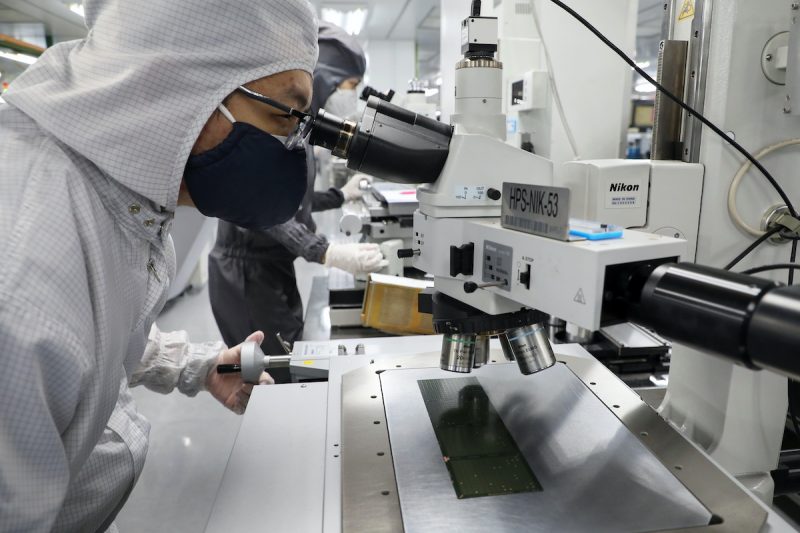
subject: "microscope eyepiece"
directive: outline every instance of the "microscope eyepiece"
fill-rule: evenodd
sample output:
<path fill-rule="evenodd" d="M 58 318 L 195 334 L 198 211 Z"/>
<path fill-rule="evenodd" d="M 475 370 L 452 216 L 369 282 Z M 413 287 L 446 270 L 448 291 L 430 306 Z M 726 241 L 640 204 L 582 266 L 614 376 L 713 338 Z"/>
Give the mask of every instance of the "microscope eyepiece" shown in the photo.
<path fill-rule="evenodd" d="M 372 96 L 368 101 L 364 115 L 360 123 L 343 119 L 322 110 L 315 117 L 309 139 L 309 143 L 329 150 L 336 156 L 347 160 L 348 168 L 390 181 L 411 184 L 434 183 L 439 177 L 449 156 L 449 147 L 453 132 L 452 126 L 420 115 Z"/>
<path fill-rule="evenodd" d="M 357 131 L 357 124 L 352 121 L 343 119 L 321 109 L 315 118 L 312 130 L 309 137 L 309 143 L 314 146 L 319 146 L 332 152 L 334 156 L 347 160 L 351 142 Z"/>

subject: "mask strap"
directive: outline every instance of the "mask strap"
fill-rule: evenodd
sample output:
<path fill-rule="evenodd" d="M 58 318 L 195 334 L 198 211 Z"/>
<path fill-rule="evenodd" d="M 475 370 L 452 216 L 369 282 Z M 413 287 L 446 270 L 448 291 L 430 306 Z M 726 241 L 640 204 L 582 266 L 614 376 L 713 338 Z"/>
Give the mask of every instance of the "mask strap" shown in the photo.
<path fill-rule="evenodd" d="M 218 106 L 218 109 L 230 122 L 234 124 L 237 122 L 233 115 L 232 114 L 223 103 Z"/>

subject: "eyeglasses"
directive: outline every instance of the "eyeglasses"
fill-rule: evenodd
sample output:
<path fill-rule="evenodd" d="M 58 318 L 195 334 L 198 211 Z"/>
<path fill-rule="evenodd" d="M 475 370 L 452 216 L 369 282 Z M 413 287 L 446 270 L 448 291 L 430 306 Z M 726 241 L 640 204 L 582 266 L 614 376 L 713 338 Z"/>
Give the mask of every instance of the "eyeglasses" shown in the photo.
<path fill-rule="evenodd" d="M 303 146 L 312 132 L 315 120 L 312 115 L 293 108 L 264 95 L 251 90 L 243 86 L 240 86 L 236 89 L 245 96 L 254 100 L 264 103 L 289 115 L 298 119 L 298 124 L 294 131 L 288 136 L 285 145 L 288 149 L 292 150 Z"/>

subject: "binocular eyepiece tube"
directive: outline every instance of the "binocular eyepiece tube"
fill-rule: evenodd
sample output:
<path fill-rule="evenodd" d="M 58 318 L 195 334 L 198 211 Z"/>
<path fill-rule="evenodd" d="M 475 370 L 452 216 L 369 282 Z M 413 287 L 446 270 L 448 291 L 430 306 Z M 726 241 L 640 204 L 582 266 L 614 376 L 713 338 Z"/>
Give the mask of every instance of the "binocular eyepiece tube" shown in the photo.
<path fill-rule="evenodd" d="M 390 181 L 411 184 L 433 183 L 439 178 L 449 155 L 449 148 L 453 133 L 453 126 L 419 115 L 373 96 L 368 99 L 366 110 L 360 123 L 344 119 L 322 110 L 315 116 L 309 138 L 309 144 L 330 150 L 335 156 L 347 160 L 348 168 Z"/>

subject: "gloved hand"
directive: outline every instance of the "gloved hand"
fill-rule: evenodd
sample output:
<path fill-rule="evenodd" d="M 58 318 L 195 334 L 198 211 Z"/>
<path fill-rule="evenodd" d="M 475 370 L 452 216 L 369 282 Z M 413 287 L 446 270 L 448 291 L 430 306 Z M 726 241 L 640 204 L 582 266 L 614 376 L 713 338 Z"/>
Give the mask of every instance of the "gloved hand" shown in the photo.
<path fill-rule="evenodd" d="M 338 268 L 354 274 L 376 272 L 387 266 L 388 262 L 384 258 L 377 244 L 348 243 L 350 244 L 331 244 L 326 251 L 324 262 L 326 266 Z"/>
<path fill-rule="evenodd" d="M 356 174 L 342 187 L 341 192 L 343 193 L 345 202 L 357 200 L 363 197 L 369 189 L 369 185 L 372 185 L 373 178 L 364 174 Z"/>
<path fill-rule="evenodd" d="M 221 352 L 214 365 L 210 369 L 206 379 L 206 389 L 219 401 L 228 408 L 238 414 L 243 414 L 249 401 L 254 385 L 245 383 L 241 377 L 241 373 L 229 374 L 219 374 L 216 369 L 217 365 L 224 364 L 241 364 L 241 344 Z M 264 332 L 258 331 L 250 335 L 244 342 L 254 341 L 260 344 L 264 339 Z M 259 384 L 264 385 L 274 384 L 274 379 L 265 371 L 260 377 Z"/>

